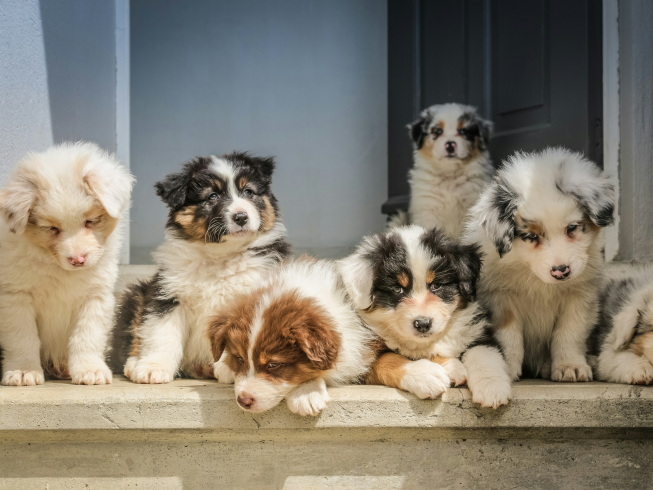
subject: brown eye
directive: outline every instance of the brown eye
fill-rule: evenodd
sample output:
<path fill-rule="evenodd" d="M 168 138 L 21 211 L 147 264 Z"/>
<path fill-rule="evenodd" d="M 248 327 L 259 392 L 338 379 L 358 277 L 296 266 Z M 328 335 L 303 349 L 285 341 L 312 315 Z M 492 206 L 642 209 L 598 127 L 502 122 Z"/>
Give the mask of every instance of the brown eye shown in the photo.
<path fill-rule="evenodd" d="M 237 356 L 237 360 L 242 364 L 244 364 L 244 358 L 239 356 L 238 358 Z"/>
<path fill-rule="evenodd" d="M 271 370 L 270 371 L 278 369 L 281 365 L 280 363 L 268 363 L 267 366 L 267 370 Z"/>
<path fill-rule="evenodd" d="M 51 227 L 48 229 L 56 235 L 57 235 L 61 232 L 60 231 L 58 228 L 55 227 Z"/>

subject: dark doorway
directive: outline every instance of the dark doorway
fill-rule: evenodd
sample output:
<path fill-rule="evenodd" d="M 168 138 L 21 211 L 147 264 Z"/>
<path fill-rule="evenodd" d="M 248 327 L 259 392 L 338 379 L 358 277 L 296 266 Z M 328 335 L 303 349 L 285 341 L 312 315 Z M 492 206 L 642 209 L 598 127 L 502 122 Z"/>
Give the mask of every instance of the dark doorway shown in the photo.
<path fill-rule="evenodd" d="M 407 174 L 412 165 L 412 146 L 407 134 L 406 124 L 416 119 L 420 110 L 436 103 L 457 102 L 477 106 L 480 114 L 496 123 L 490 150 L 495 167 L 516 150 L 533 151 L 549 146 L 564 146 L 583 153 L 602 166 L 602 13 L 600 0 L 388 0 L 389 42 L 389 198 L 383 206 L 384 214 L 407 208 L 409 193 Z"/>

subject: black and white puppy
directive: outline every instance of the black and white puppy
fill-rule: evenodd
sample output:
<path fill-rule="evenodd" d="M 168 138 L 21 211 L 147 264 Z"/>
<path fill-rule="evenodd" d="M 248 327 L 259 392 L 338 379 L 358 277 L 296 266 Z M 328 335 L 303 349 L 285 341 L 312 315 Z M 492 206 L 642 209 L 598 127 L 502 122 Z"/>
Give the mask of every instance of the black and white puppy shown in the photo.
<path fill-rule="evenodd" d="M 611 273 L 609 277 L 605 277 L 601 289 L 599 319 L 589 339 L 589 354 L 595 357 L 595 373 L 598 379 L 610 382 L 633 384 L 653 384 L 653 266 L 641 268 L 630 266 L 625 270 Z"/>
<path fill-rule="evenodd" d="M 564 149 L 551 148 L 538 153 L 517 153 L 508 160 L 471 210 L 465 242 L 481 244 L 485 259 L 479 286 L 479 298 L 492 310 L 496 337 L 502 346 L 513 379 L 519 379 L 523 366 L 530 375 L 570 382 L 592 380 L 592 372 L 586 360 L 586 341 L 597 319 L 600 270 L 603 262 L 601 228 L 612 224 L 615 196 L 613 185 L 600 169 L 581 155 Z"/>
<path fill-rule="evenodd" d="M 479 117 L 474 107 L 451 103 L 442 105 L 435 105 L 423 110 L 418 120 L 409 125 L 409 134 L 414 146 L 414 166 L 409 175 L 411 192 L 408 216 L 401 214 L 391 220 L 390 227 L 408 222 L 427 228 L 438 227 L 451 236 L 459 238 L 462 233 L 466 216 L 469 209 L 477 200 L 481 192 L 493 173 L 488 147 L 492 129 L 492 123 Z"/>
<path fill-rule="evenodd" d="M 451 385 L 468 384 L 474 401 L 485 407 L 497 407 L 508 403 L 511 397 L 511 382 L 507 366 L 492 333 L 490 316 L 487 310 L 475 300 L 476 284 L 481 268 L 481 256 L 476 245 L 463 245 L 447 236 L 437 228 L 427 231 L 416 225 L 394 228 L 386 233 L 367 237 L 352 255 L 340 261 L 339 266 L 345 285 L 360 316 L 385 342 L 390 351 L 380 356 L 367 378 L 367 383 L 394 386 L 393 380 L 402 380 L 407 369 L 415 370 L 419 366 L 423 374 L 409 379 L 414 386 L 396 386 L 414 392 L 427 389 L 437 396 Z"/>
<path fill-rule="evenodd" d="M 153 255 L 160 271 L 151 279 L 131 286 L 123 298 L 114 340 L 114 362 L 124 366 L 124 374 L 137 383 L 163 383 L 171 381 L 180 369 L 187 375 L 198 378 L 220 376 L 222 371 L 229 372 L 218 359 L 213 359 L 207 333 L 209 324 L 208 317 L 222 310 L 234 295 L 252 290 L 259 286 L 263 276 L 290 254 L 276 200 L 270 189 L 274 163 L 272 158 L 255 158 L 246 153 L 233 153 L 222 156 L 198 157 L 185 164 L 180 172 L 169 175 L 155 185 L 156 191 L 169 208 L 165 241 Z"/>

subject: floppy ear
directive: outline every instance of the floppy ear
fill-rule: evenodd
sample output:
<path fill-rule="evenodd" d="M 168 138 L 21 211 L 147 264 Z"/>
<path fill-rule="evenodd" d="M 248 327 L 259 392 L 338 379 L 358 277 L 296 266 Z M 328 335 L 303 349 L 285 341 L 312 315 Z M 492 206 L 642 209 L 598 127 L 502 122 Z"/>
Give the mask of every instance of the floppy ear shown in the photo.
<path fill-rule="evenodd" d="M 0 191 L 0 212 L 7 223 L 11 231 L 16 234 L 22 234 L 27 224 L 31 208 L 35 201 L 38 193 L 37 176 L 32 174 L 29 170 L 19 167 L 13 178 L 4 189 Z"/>
<path fill-rule="evenodd" d="M 167 175 L 164 179 L 154 184 L 156 193 L 171 210 L 176 211 L 183 206 L 186 199 L 188 189 L 193 173 L 185 168 L 180 172 Z"/>
<path fill-rule="evenodd" d="M 123 213 L 129 204 L 132 189 L 135 179 L 124 166 L 120 165 L 117 161 L 107 154 L 91 156 L 84 166 L 83 171 L 83 180 L 100 202 L 110 216 L 117 219 L 121 217 Z"/>
<path fill-rule="evenodd" d="M 426 120 L 423 116 L 421 118 L 407 126 L 409 130 L 409 135 L 413 143 L 416 150 L 420 150 L 422 148 L 426 134 L 425 129 Z"/>
<path fill-rule="evenodd" d="M 489 146 L 489 142 L 491 138 L 493 130 L 493 122 L 476 116 L 476 120 L 479 127 L 479 136 L 480 134 L 479 145 L 481 150 L 485 150 Z"/>
<path fill-rule="evenodd" d="M 374 249 L 378 242 L 377 236 L 372 237 L 366 237 L 363 242 L 354 253 L 338 262 L 338 269 L 341 275 L 347 291 L 356 309 L 367 309 L 372 303 L 372 292 L 374 273 L 374 265 L 369 255 Z"/>
<path fill-rule="evenodd" d="M 500 257 L 507 253 L 511 250 L 514 239 L 515 227 L 514 219 L 519 200 L 519 196 L 508 183 L 498 176 L 487 186 L 471 213 L 476 216 L 488 236 L 493 242 Z"/>
<path fill-rule="evenodd" d="M 311 314 L 308 312 L 303 312 L 308 317 L 302 320 L 300 325 L 292 329 L 292 334 L 297 344 L 316 368 L 323 371 L 333 368 L 337 359 L 341 343 L 341 337 L 331 326 L 324 316 L 326 312 L 322 314 Z"/>
<path fill-rule="evenodd" d="M 209 327 L 207 332 L 213 356 L 215 362 L 219 361 L 224 351 L 226 343 L 226 335 L 231 323 L 231 319 L 230 315 L 220 315 L 210 319 Z"/>
<path fill-rule="evenodd" d="M 476 287 L 480 274 L 482 266 L 482 254 L 478 244 L 471 244 L 467 245 L 460 245 L 456 253 L 455 262 L 458 275 L 460 293 L 469 301 L 474 301 L 476 296 Z"/>
<path fill-rule="evenodd" d="M 581 209 L 585 212 L 594 224 L 600 227 L 605 227 L 614 224 L 614 212 L 616 197 L 613 182 L 591 162 L 582 159 L 574 164 L 567 160 L 562 161 L 560 169 L 560 176 L 556 182 L 560 190 L 573 196 Z"/>
<path fill-rule="evenodd" d="M 275 162 L 273 157 L 250 157 L 252 161 L 256 167 L 262 174 L 268 178 L 271 178 L 273 172 L 275 167 Z"/>

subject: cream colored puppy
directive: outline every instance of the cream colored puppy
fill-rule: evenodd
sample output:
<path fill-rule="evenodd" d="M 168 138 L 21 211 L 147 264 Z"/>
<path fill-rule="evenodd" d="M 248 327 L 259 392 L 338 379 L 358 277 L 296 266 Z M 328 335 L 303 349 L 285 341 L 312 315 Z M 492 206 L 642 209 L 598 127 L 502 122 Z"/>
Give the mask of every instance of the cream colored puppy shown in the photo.
<path fill-rule="evenodd" d="M 18 165 L 13 176 L 0 193 L 0 249 L 0 344 L 4 354 L 2 384 L 14 386 L 44 384 L 44 371 L 52 377 L 69 378 L 76 384 L 103 384 L 112 382 L 112 375 L 104 360 L 108 337 L 113 322 L 114 298 L 113 291 L 118 272 L 118 256 L 122 238 L 117 226 L 123 213 L 127 209 L 134 180 L 130 173 L 111 156 L 92 143 L 65 143 L 41 153 L 30 153 Z"/>

